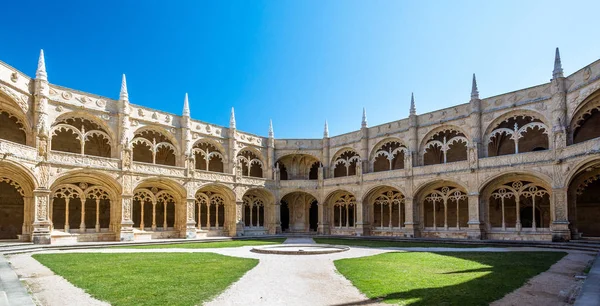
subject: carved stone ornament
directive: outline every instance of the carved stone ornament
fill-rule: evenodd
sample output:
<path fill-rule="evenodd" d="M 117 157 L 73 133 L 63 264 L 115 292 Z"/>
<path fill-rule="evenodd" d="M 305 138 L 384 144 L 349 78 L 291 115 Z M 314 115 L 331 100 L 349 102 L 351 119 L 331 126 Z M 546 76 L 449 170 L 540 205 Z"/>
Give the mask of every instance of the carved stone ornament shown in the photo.
<path fill-rule="evenodd" d="M 39 221 L 44 221 L 48 219 L 47 215 L 48 197 L 46 195 L 42 196 L 36 197 L 37 202 L 36 209 L 36 219 Z"/>

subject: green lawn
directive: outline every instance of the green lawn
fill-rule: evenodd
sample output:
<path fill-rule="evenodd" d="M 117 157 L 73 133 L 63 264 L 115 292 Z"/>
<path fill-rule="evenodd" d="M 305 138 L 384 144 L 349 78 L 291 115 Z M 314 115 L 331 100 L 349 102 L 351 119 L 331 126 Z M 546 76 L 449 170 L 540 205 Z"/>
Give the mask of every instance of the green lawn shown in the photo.
<path fill-rule="evenodd" d="M 192 248 L 196 249 L 201 248 L 223 248 L 232 247 L 251 246 L 255 246 L 276 244 L 280 244 L 284 242 L 286 238 L 275 238 L 271 239 L 249 240 L 235 240 L 231 241 L 211 242 L 192 242 L 188 243 L 166 244 L 138 245 L 134 245 L 118 246 L 114 248 L 129 248 L 148 249 L 171 248 Z"/>
<path fill-rule="evenodd" d="M 258 260 L 225 256 L 212 253 L 145 253 L 105 254 L 33 254 L 34 258 L 76 286 L 83 289 L 94 297 L 108 302 L 113 305 L 198 305 L 215 297 L 243 275 L 258 264 Z"/>
<path fill-rule="evenodd" d="M 431 242 L 419 242 L 389 241 L 367 240 L 340 239 L 338 238 L 314 238 L 315 242 L 325 244 L 340 245 L 353 246 L 376 247 L 397 247 L 401 248 L 416 247 L 441 247 L 464 248 L 469 248 L 486 247 L 486 245 L 478 244 L 459 244 Z"/>
<path fill-rule="evenodd" d="M 337 260 L 334 263 L 338 271 L 348 279 L 362 292 L 370 298 L 380 298 L 387 303 L 403 305 L 487 305 L 520 287 L 530 278 L 549 269 L 550 266 L 567 254 L 563 252 L 513 252 L 509 253 L 459 252 L 442 252 L 438 253 L 420 252 L 393 252 L 367 257 Z"/>

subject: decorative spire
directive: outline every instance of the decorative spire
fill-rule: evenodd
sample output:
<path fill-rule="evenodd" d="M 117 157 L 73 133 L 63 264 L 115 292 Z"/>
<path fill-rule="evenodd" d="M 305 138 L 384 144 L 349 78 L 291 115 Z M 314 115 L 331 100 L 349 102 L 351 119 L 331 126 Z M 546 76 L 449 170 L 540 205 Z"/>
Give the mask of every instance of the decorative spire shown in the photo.
<path fill-rule="evenodd" d="M 120 94 L 120 100 L 128 100 L 128 92 L 127 88 L 126 77 L 124 73 L 122 76 L 122 80 Z"/>
<path fill-rule="evenodd" d="M 557 47 L 556 49 L 554 67 L 553 74 L 553 78 L 562 77 L 563 77 L 563 71 L 560 57 L 559 48 Z"/>
<path fill-rule="evenodd" d="M 230 128 L 235 129 L 236 127 L 236 123 L 234 111 L 234 109 L 232 106 L 230 118 L 230 124 L 229 122 Z"/>
<path fill-rule="evenodd" d="M 411 98 L 410 111 L 410 115 L 416 115 L 416 110 L 414 98 L 414 93 L 411 93 Z"/>
<path fill-rule="evenodd" d="M 472 99 L 479 99 L 479 95 L 477 83 L 475 73 L 473 73 L 472 85 L 471 98 Z"/>
<path fill-rule="evenodd" d="M 361 126 L 362 128 L 366 128 L 367 126 L 367 121 L 366 110 L 363 106 L 363 110 Z"/>
<path fill-rule="evenodd" d="M 41 48 L 38 62 L 38 66 L 36 72 L 36 78 L 42 80 L 47 81 L 47 75 L 45 63 L 44 52 Z"/>
<path fill-rule="evenodd" d="M 268 137 L 270 138 L 274 138 L 274 134 L 272 121 L 270 118 L 269 128 Z"/>
<path fill-rule="evenodd" d="M 190 110 L 188 98 L 188 93 L 185 94 L 183 110 L 182 115 L 186 117 L 190 117 Z"/>
<path fill-rule="evenodd" d="M 329 132 L 327 120 L 325 120 L 324 131 L 324 135 L 323 133 L 324 138 L 328 138 L 329 136 Z"/>

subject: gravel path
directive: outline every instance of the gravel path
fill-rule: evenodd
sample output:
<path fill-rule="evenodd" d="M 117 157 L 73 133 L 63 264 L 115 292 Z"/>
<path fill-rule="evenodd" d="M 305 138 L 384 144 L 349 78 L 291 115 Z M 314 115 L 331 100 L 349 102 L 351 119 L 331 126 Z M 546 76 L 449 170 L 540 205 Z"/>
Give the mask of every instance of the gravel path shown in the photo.
<path fill-rule="evenodd" d="M 394 251 L 438 251 L 469 252 L 473 251 L 496 252 L 529 251 L 556 251 L 540 248 L 381 248 L 351 247 L 349 251 L 323 255 L 276 255 L 252 253 L 249 247 L 202 249 L 82 249 L 40 252 L 45 253 L 143 253 L 166 252 L 178 253 L 209 252 L 238 257 L 255 258 L 260 260 L 259 264 L 212 301 L 205 305 L 367 305 L 380 305 L 375 301 L 369 300 L 336 271 L 333 261 L 338 259 L 368 256 Z M 574 273 L 581 271 L 593 256 L 579 252 L 570 252 L 570 254 L 554 265 L 550 270 L 535 277 L 523 287 L 497 301 L 494 305 L 560 305 L 561 301 L 566 299 L 558 293 L 571 290 L 578 283 L 573 277 Z M 109 305 L 93 298 L 61 277 L 55 275 L 47 268 L 32 258 L 30 253 L 8 257 L 18 275 L 25 279 L 38 303 L 42 305 Z M 300 244 L 315 243 L 310 239 L 290 238 L 285 243 L 296 243 Z"/>

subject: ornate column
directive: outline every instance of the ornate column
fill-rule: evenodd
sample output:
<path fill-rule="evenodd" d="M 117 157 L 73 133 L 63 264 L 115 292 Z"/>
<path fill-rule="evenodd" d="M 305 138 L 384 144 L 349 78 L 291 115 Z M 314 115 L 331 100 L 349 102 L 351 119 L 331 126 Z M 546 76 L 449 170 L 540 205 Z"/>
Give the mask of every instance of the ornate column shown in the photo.
<path fill-rule="evenodd" d="M 190 110 L 188 98 L 188 94 L 186 92 L 184 100 L 184 105 L 182 113 L 182 117 L 180 119 L 182 138 L 182 152 L 181 156 L 182 164 L 184 164 L 186 169 L 186 175 L 189 176 L 194 171 L 195 167 L 193 156 L 191 153 L 192 142 L 191 125 Z"/>
<path fill-rule="evenodd" d="M 264 170 L 270 175 L 272 175 L 271 179 L 276 179 L 275 174 L 276 176 L 275 171 L 269 171 L 267 170 L 272 168 L 275 163 L 275 146 L 274 133 L 273 128 L 272 121 L 270 121 L 268 137 L 267 144 L 267 165 L 265 165 Z M 266 176 L 264 176 L 268 178 L 270 177 Z"/>
<path fill-rule="evenodd" d="M 477 168 L 477 158 L 479 155 L 483 155 L 482 137 L 481 126 L 481 101 L 479 95 L 475 74 L 473 74 L 472 86 L 471 99 L 469 103 L 470 105 L 470 112 L 469 117 L 471 142 L 469 152 L 469 161 L 472 169 Z"/>
<path fill-rule="evenodd" d="M 405 199 L 405 216 L 404 231 L 406 236 L 411 238 L 415 237 L 419 237 L 418 226 L 418 222 L 415 218 L 415 199 L 407 197 Z"/>
<path fill-rule="evenodd" d="M 35 216 L 33 224 L 32 242 L 35 244 L 51 244 L 51 224 L 48 213 L 50 211 L 49 204 L 50 190 L 34 190 L 34 216 Z"/>
<path fill-rule="evenodd" d="M 355 222 L 356 224 L 355 228 L 355 232 L 357 236 L 362 236 L 366 234 L 365 232 L 365 228 L 363 202 L 362 200 L 357 199 L 356 202 L 356 218 Z"/>
<path fill-rule="evenodd" d="M 361 156 L 361 163 L 362 161 L 361 167 L 357 169 L 357 174 L 357 175 L 361 176 L 361 182 L 362 180 L 362 176 L 363 172 L 368 172 L 373 170 L 369 168 L 369 133 L 366 114 L 366 110 L 367 109 L 363 108 L 363 112 L 361 126 L 361 141 L 360 139 L 361 148 L 360 152 Z M 362 170 L 359 172 L 358 170 Z"/>
<path fill-rule="evenodd" d="M 324 130 L 324 134 L 322 142 L 322 153 L 321 164 L 321 168 L 324 168 L 322 172 L 323 173 L 322 178 L 323 179 L 324 179 L 326 174 L 330 171 L 330 164 L 329 166 L 330 160 L 329 148 L 330 144 L 329 133 L 327 121 L 325 123 Z"/>
<path fill-rule="evenodd" d="M 276 196 L 275 201 L 275 202 L 273 206 L 274 210 L 273 220 L 274 220 L 272 228 L 274 228 L 268 232 L 270 233 L 268 234 L 280 234 L 282 233 L 281 222 L 281 204 L 280 199 Z"/>
<path fill-rule="evenodd" d="M 483 226 L 481 219 L 480 205 L 479 196 L 480 196 L 478 192 L 472 192 L 468 194 L 468 209 L 469 217 L 467 235 L 468 239 L 474 239 L 479 240 L 485 238 L 485 234 Z"/>
<path fill-rule="evenodd" d="M 185 236 L 186 239 L 194 239 L 196 238 L 196 234 L 195 209 L 195 199 L 196 198 L 193 197 L 185 199 L 185 212 L 186 217 Z"/>
<path fill-rule="evenodd" d="M 418 138 L 418 118 L 416 114 L 416 108 L 414 98 L 414 94 L 411 94 L 411 103 L 409 113 L 409 131 L 408 133 L 409 137 L 409 141 L 408 145 L 409 153 L 412 157 L 408 160 L 412 160 L 412 165 L 405 165 L 405 168 L 410 169 L 413 167 L 418 165 L 419 160 L 418 155 L 419 157 Z"/>
<path fill-rule="evenodd" d="M 567 188 L 553 188 L 551 198 L 551 210 L 552 222 L 550 227 L 552 234 L 552 241 L 567 241 L 571 239 L 571 234 L 569 229 L 567 197 Z"/>
<path fill-rule="evenodd" d="M 557 154 L 562 148 L 566 147 L 566 128 L 567 124 L 566 120 L 567 106 L 566 100 L 567 96 L 566 79 L 563 75 L 563 71 L 558 47 L 556 49 L 555 60 L 554 64 L 553 77 L 551 81 L 551 98 L 552 128 L 554 137 L 552 147 L 555 153 L 555 159 Z"/>
<path fill-rule="evenodd" d="M 123 195 L 121 198 L 121 216 L 120 237 L 120 241 L 133 241 L 134 239 L 133 227 L 132 214 L 132 207 L 133 199 L 131 195 Z M 142 208 L 145 203 L 141 202 Z"/>

